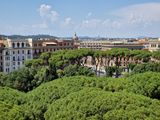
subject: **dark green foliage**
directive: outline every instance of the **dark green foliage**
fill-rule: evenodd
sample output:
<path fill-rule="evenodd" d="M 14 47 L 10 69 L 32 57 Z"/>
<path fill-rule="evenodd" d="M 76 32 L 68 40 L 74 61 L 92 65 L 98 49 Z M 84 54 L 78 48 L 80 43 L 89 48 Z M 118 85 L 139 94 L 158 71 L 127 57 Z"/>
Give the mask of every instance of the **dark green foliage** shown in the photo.
<path fill-rule="evenodd" d="M 157 51 L 152 53 L 152 57 L 155 59 L 160 60 L 160 51 Z"/>
<path fill-rule="evenodd" d="M 32 90 L 34 87 L 35 83 L 33 82 L 34 76 L 36 73 L 37 72 L 33 69 L 27 68 L 24 68 L 17 70 L 7 75 L 7 79 L 8 80 L 4 81 L 6 86 L 14 88 L 19 90 L 22 91 L 26 92 Z"/>
<path fill-rule="evenodd" d="M 137 64 L 130 63 L 128 66 L 129 69 L 132 70 L 133 70 L 136 65 Z"/>
<path fill-rule="evenodd" d="M 92 70 L 87 67 L 80 66 L 76 65 L 70 65 L 66 67 L 65 67 L 63 72 L 64 76 L 68 77 L 71 76 L 81 75 L 88 76 L 94 76 L 95 74 Z"/>
<path fill-rule="evenodd" d="M 7 75 L 1 72 L 0 73 L 0 86 L 5 86 L 5 82 L 7 79 Z"/>
<path fill-rule="evenodd" d="M 116 68 L 114 67 L 107 67 L 105 68 L 106 74 L 106 76 L 111 77 L 112 77 L 114 73 Z"/>
<path fill-rule="evenodd" d="M 25 66 L 31 68 L 29 67 L 37 68 L 41 66 L 42 64 L 43 66 L 43 60 L 41 59 L 31 59 L 33 60 L 29 60 L 25 62 Z"/>
<path fill-rule="evenodd" d="M 86 88 L 84 90 L 70 94 L 66 98 L 58 100 L 51 105 L 48 110 L 45 114 L 45 119 L 50 120 L 57 120 L 61 119 L 70 120 L 88 120 L 92 119 L 97 120 L 112 120 L 116 118 L 117 119 L 151 119 L 158 120 L 160 117 L 160 102 L 157 100 L 152 100 L 146 97 L 145 97 L 138 95 L 126 93 L 125 92 L 117 93 L 105 92 L 101 90 L 97 89 L 92 89 Z"/>
<path fill-rule="evenodd" d="M 133 72 L 132 70 L 132 74 L 141 73 L 149 71 L 156 72 L 160 72 L 160 63 L 143 63 L 145 64 L 140 64 L 134 67 Z"/>

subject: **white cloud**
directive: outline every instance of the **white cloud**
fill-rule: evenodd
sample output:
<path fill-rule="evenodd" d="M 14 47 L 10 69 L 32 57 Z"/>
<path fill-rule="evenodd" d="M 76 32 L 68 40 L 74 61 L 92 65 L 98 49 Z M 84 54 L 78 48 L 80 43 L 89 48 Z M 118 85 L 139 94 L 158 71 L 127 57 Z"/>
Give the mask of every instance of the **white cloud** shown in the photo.
<path fill-rule="evenodd" d="M 156 22 L 160 22 L 160 3 L 144 3 L 146 4 L 141 4 L 129 6 L 118 10 L 114 12 L 114 15 L 118 17 L 119 17 L 119 18 L 123 24 L 129 24 L 130 26 L 133 25 L 138 25 L 146 27 L 146 26 L 151 25 Z"/>
<path fill-rule="evenodd" d="M 44 4 L 42 4 L 38 10 L 41 17 L 44 19 L 51 20 L 49 21 L 53 22 L 57 21 L 59 16 L 58 12 L 57 12 L 54 10 L 52 10 L 52 6 Z"/>
<path fill-rule="evenodd" d="M 79 30 L 81 32 L 85 31 L 84 34 L 87 30 L 89 34 L 101 33 L 104 35 L 109 34 L 107 35 L 114 36 L 137 36 L 142 35 L 140 36 L 146 35 L 153 36 L 158 34 L 160 35 L 157 31 L 160 30 L 159 25 L 160 27 L 160 3 L 143 3 L 145 4 L 141 4 L 133 5 L 119 9 L 110 13 L 109 17 L 106 16 L 106 19 L 94 18 L 89 18 L 88 16 L 92 15 L 92 13 L 88 13 L 86 19 L 87 20 L 82 20 L 77 26 L 77 30 Z"/>
<path fill-rule="evenodd" d="M 152 36 L 156 35 L 160 35 L 159 30 L 160 32 L 160 3 L 147 3 L 143 4 L 133 5 L 116 10 L 109 14 L 109 16 L 103 17 L 105 19 L 93 17 L 94 13 L 90 12 L 85 14 L 87 15 L 83 19 L 76 21 L 71 17 L 73 16 L 66 17 L 62 19 L 57 11 L 52 8 L 52 6 L 44 4 L 41 5 L 38 10 L 39 14 L 42 19 L 38 21 L 37 20 L 37 24 L 24 26 L 19 26 L 19 28 L 13 29 L 12 27 L 8 27 L 5 31 L 11 31 L 19 33 L 23 32 L 24 33 L 32 32 L 33 33 L 58 33 L 65 34 L 66 36 L 68 35 L 64 33 L 71 33 L 75 31 L 79 34 L 84 35 L 89 35 L 94 36 L 98 34 L 103 35 L 119 37 L 140 36 L 138 35 L 143 36 L 148 35 Z"/>

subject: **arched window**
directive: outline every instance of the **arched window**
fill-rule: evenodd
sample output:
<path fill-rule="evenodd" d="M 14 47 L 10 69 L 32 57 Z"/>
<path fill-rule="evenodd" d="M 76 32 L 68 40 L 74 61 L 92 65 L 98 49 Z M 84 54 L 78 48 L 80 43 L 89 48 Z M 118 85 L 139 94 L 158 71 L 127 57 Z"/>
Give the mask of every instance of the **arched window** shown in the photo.
<path fill-rule="evenodd" d="M 12 47 L 15 48 L 15 43 L 12 43 Z"/>
<path fill-rule="evenodd" d="M 24 47 L 24 43 L 22 43 L 22 47 Z"/>
<path fill-rule="evenodd" d="M 20 43 L 17 43 L 17 47 L 20 47 Z"/>

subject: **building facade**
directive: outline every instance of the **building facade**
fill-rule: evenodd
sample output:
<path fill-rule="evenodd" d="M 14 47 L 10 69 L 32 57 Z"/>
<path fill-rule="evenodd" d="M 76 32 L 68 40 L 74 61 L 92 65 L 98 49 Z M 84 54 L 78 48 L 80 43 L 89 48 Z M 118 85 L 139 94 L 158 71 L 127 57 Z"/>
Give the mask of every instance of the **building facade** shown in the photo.
<path fill-rule="evenodd" d="M 144 45 L 140 44 L 137 42 L 120 41 L 112 41 L 104 40 L 96 41 L 92 40 L 94 41 L 81 41 L 79 47 L 78 47 L 79 49 L 84 48 L 86 48 L 98 50 L 106 50 L 114 48 L 127 48 L 133 50 L 140 50 L 144 48 Z"/>
<path fill-rule="evenodd" d="M 33 39 L 29 40 L 29 44 L 32 49 L 33 53 L 31 54 L 33 54 L 33 58 L 37 58 L 39 57 L 41 53 L 46 52 L 54 52 L 58 50 L 67 50 L 76 49 L 77 47 L 75 45 L 73 40 L 62 40 L 58 39 L 60 40 L 52 39 L 42 39 L 32 40 Z"/>
<path fill-rule="evenodd" d="M 30 60 L 34 58 L 38 58 L 42 52 L 53 52 L 59 50 L 66 50 L 77 49 L 77 47 L 75 44 L 76 40 L 74 39 L 70 40 L 52 39 L 39 39 L 35 40 L 31 39 L 3 39 L 5 40 L 0 39 L 0 72 L 9 73 L 22 67 L 23 67 L 26 60 Z"/>
<path fill-rule="evenodd" d="M 25 60 L 28 60 L 33 59 L 32 49 L 29 44 L 29 40 L 31 39 L 22 40 L 20 39 L 10 40 L 12 39 L 8 39 L 4 41 L 5 48 L 4 48 L 2 53 L 3 57 L 3 72 L 8 73 L 9 73 L 20 68 L 21 67 L 25 66 L 24 65 Z"/>
<path fill-rule="evenodd" d="M 3 54 L 4 46 L 3 41 L 0 37 L 0 72 L 3 72 Z"/>
<path fill-rule="evenodd" d="M 160 51 L 160 40 L 156 40 L 158 41 L 150 41 L 149 44 L 148 50 L 152 52 L 156 51 Z"/>
<path fill-rule="evenodd" d="M 94 41 L 90 41 L 86 40 L 88 41 L 81 41 L 79 44 L 79 48 L 78 46 L 79 49 L 86 48 L 98 50 L 101 50 L 104 45 L 107 45 L 111 42 L 107 41 L 96 41 L 92 40 Z"/>

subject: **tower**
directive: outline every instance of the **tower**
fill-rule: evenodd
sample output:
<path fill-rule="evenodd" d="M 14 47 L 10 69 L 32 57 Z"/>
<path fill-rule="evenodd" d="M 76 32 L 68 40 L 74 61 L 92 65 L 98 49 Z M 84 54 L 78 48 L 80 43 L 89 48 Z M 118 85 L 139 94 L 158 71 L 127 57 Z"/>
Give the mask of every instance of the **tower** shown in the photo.
<path fill-rule="evenodd" d="M 80 39 L 78 37 L 75 31 L 73 38 L 72 38 L 74 46 L 76 47 L 74 48 L 78 48 L 79 44 L 78 40 Z"/>
<path fill-rule="evenodd" d="M 80 39 L 78 37 L 76 33 L 76 31 L 72 39 L 76 42 Z"/>

